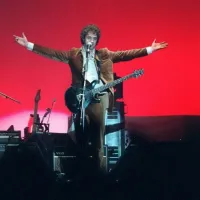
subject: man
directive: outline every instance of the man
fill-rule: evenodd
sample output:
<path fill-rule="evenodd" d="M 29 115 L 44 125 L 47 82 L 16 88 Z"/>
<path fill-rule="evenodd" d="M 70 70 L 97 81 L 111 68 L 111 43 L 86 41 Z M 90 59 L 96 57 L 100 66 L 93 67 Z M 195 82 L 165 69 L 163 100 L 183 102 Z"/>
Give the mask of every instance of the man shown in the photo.
<path fill-rule="evenodd" d="M 71 69 L 72 81 L 72 86 L 83 86 L 84 81 L 84 77 L 86 77 L 87 83 L 91 83 L 94 80 L 100 80 L 94 87 L 98 87 L 109 82 L 113 82 L 113 63 L 115 63 L 123 61 L 127 61 L 147 55 L 158 50 L 166 48 L 169 45 L 165 42 L 158 43 L 154 40 L 151 46 L 145 48 L 128 50 L 124 51 L 111 51 L 106 48 L 96 50 L 96 46 L 98 43 L 101 35 L 100 30 L 96 25 L 90 24 L 83 28 L 81 32 L 80 36 L 82 47 L 78 48 L 73 48 L 67 51 L 60 51 L 52 49 L 36 44 L 29 42 L 24 34 L 22 34 L 22 37 L 14 36 L 17 43 L 36 53 L 54 60 L 56 60 L 67 63 Z M 86 109 L 86 114 L 87 130 L 85 134 L 77 134 L 81 131 L 78 127 L 78 123 L 76 125 L 76 134 L 78 139 L 78 143 L 82 146 L 81 144 L 91 144 L 93 151 L 94 155 L 96 155 L 98 159 L 98 165 L 103 166 L 102 162 L 103 154 L 103 142 L 105 126 L 104 122 L 105 120 L 105 113 L 107 109 L 111 112 L 113 105 L 113 88 L 110 88 L 104 95 L 99 98 L 101 99 L 100 103 L 91 103 Z M 83 66 L 85 70 L 85 66 L 87 66 L 86 74 L 83 73 Z M 77 122 L 80 122 L 78 119 Z"/>

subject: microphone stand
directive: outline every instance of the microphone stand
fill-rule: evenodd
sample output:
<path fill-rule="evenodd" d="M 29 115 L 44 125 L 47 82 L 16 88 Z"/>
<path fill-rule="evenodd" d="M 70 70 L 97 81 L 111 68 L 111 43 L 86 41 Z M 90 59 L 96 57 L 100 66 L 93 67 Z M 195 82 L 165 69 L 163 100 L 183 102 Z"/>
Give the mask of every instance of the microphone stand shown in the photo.
<path fill-rule="evenodd" d="M 49 121 L 51 114 L 53 108 L 56 101 L 55 98 L 52 103 L 52 108 L 51 106 L 50 110 L 48 118 L 47 123 L 48 125 Z"/>
<path fill-rule="evenodd" d="M 0 96 L 5 97 L 3 98 L 9 99 L 19 104 L 21 104 L 19 101 L 5 94 L 0 92 Z"/>
<path fill-rule="evenodd" d="M 84 133 L 85 123 L 85 110 L 84 105 L 85 101 L 85 97 L 86 81 L 86 73 L 88 69 L 88 56 L 90 52 L 89 48 L 87 45 L 86 54 L 86 62 L 82 69 L 82 74 L 84 74 L 84 80 L 82 92 L 82 100 L 80 119 L 80 126 L 82 126 L 82 129 Z"/>

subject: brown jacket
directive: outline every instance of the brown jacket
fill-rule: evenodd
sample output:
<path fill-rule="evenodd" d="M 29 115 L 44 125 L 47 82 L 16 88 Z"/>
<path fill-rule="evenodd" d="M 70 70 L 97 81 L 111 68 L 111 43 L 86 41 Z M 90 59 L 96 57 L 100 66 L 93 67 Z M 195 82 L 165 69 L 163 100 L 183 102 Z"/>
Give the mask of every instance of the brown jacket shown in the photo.
<path fill-rule="evenodd" d="M 83 61 L 83 57 L 81 52 L 81 48 L 73 48 L 67 51 L 60 51 L 52 49 L 35 44 L 34 45 L 33 52 L 34 52 L 43 56 L 69 64 L 71 70 L 72 76 L 72 85 L 80 84 L 83 80 L 82 71 Z M 137 49 L 121 51 L 111 51 L 106 48 L 103 48 L 96 51 L 98 56 L 96 56 L 96 59 L 100 61 L 101 65 L 101 71 L 100 76 L 104 83 L 112 82 L 113 80 L 113 63 L 115 63 L 123 61 L 128 61 L 139 57 L 146 56 L 147 52 L 146 48 Z M 113 106 L 114 95 L 113 88 L 110 88 L 110 94 L 109 111 L 111 111 Z"/>

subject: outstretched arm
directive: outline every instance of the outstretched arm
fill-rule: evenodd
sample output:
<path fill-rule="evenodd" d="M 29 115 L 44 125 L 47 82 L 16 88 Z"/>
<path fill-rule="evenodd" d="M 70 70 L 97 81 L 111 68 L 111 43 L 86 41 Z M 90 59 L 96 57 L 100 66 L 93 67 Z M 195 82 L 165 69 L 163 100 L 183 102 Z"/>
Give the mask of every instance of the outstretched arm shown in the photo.
<path fill-rule="evenodd" d="M 169 44 L 165 42 L 157 43 L 156 44 L 156 39 L 155 39 L 152 44 L 152 45 L 146 48 L 136 49 L 129 50 L 123 51 L 115 51 L 117 52 L 109 51 L 110 60 L 111 59 L 115 64 L 115 62 L 126 61 L 132 60 L 132 59 L 141 57 L 146 56 L 152 53 L 153 52 L 166 48 L 168 45 Z"/>
<path fill-rule="evenodd" d="M 27 40 L 27 38 L 23 32 L 21 37 L 14 35 L 15 39 L 16 42 L 20 45 L 28 49 L 29 50 L 34 52 L 38 54 L 51 59 L 56 60 L 63 62 L 68 63 L 69 57 L 69 52 L 67 51 L 60 51 L 45 47 L 35 44 L 32 43 Z"/>

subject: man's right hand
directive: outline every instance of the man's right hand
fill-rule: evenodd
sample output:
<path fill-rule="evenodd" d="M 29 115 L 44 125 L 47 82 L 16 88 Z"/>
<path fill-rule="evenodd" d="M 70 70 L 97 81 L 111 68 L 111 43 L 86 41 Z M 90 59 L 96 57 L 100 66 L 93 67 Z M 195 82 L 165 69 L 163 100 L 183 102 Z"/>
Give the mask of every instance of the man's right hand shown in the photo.
<path fill-rule="evenodd" d="M 28 45 L 28 41 L 24 33 L 22 33 L 22 37 L 21 37 L 14 35 L 13 36 L 15 37 L 15 41 L 22 46 L 27 47 Z"/>

